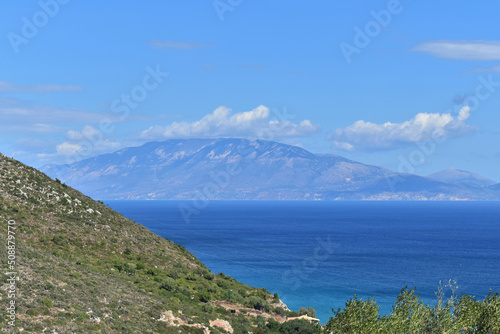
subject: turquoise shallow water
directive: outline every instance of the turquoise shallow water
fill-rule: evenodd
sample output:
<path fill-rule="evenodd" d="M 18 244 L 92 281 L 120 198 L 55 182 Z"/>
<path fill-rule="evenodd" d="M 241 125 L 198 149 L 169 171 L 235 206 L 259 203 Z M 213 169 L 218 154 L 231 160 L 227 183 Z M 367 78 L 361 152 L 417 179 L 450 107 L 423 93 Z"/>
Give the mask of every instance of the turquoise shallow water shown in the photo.
<path fill-rule="evenodd" d="M 331 310 L 344 306 L 345 302 L 355 294 L 363 298 L 374 297 L 381 306 L 381 313 L 388 313 L 400 290 L 406 285 L 414 287 L 426 302 L 433 303 L 439 282 L 457 281 L 460 293 L 468 293 L 481 298 L 490 290 L 500 291 L 500 203 L 494 202 L 287 202 L 265 201 L 214 201 L 191 216 L 188 224 L 178 209 L 194 203 L 175 201 L 107 201 L 109 206 L 154 232 L 183 245 L 216 273 L 222 272 L 252 286 L 263 287 L 277 294 L 292 310 L 307 305 L 315 308 L 323 324 L 332 314 Z"/>

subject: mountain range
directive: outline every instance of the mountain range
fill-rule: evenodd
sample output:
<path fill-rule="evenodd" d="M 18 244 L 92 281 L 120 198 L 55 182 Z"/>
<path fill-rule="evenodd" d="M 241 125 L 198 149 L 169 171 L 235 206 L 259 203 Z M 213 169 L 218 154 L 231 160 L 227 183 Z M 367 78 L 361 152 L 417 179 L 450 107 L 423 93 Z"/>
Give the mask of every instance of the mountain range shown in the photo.
<path fill-rule="evenodd" d="M 173 139 L 161 142 L 150 142 L 138 147 L 125 148 L 113 153 L 101 155 L 66 165 L 45 165 L 41 171 L 97 199 L 183 199 L 216 200 L 227 199 L 250 200 L 500 200 L 500 187 L 496 182 L 481 176 L 456 169 L 449 169 L 424 177 L 410 174 L 394 172 L 384 168 L 353 161 L 337 155 L 314 154 L 302 148 L 270 141 L 229 138 L 216 139 Z"/>

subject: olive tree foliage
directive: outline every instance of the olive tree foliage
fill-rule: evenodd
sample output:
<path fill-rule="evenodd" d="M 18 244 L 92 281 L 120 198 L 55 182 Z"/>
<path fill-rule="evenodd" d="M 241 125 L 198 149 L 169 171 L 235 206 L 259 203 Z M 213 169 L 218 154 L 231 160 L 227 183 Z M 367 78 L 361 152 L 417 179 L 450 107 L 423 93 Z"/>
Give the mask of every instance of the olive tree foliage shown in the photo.
<path fill-rule="evenodd" d="M 385 316 L 379 316 L 379 307 L 374 299 L 361 300 L 356 296 L 348 301 L 343 309 L 333 310 L 333 315 L 325 327 L 326 332 L 338 334 L 346 333 L 359 334 L 390 334 L 394 333 L 403 334 L 465 334 L 469 333 L 490 334 L 500 334 L 500 294 L 491 292 L 481 301 L 476 300 L 473 296 L 467 295 L 457 296 L 456 292 L 458 288 L 455 282 L 450 283 L 438 288 L 436 305 L 432 307 L 424 304 L 419 295 L 415 294 L 415 288 L 410 289 L 406 287 L 402 289 L 389 315 Z M 451 295 L 446 299 L 444 290 L 451 290 Z"/>

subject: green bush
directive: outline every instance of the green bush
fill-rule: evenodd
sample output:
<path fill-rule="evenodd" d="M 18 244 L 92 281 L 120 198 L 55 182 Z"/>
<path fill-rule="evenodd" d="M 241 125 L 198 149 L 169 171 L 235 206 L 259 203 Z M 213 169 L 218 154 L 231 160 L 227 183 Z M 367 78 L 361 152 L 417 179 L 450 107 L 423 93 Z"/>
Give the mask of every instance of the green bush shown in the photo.
<path fill-rule="evenodd" d="M 185 280 L 196 281 L 197 279 L 197 275 L 191 272 L 188 272 L 185 277 L 187 279 Z"/>
<path fill-rule="evenodd" d="M 58 245 L 62 245 L 64 243 L 65 237 L 62 235 L 56 235 L 52 238 L 52 242 L 53 242 Z"/>
<path fill-rule="evenodd" d="M 289 321 L 282 324 L 280 330 L 279 328 L 279 333 L 288 334 L 294 333 L 307 334 L 312 334 L 321 333 L 322 331 L 320 326 L 316 324 L 313 324 L 306 320 L 300 319 Z M 374 332 L 366 332 L 367 334 L 376 333 Z"/>
<path fill-rule="evenodd" d="M 206 303 L 210 301 L 211 299 L 211 294 L 207 291 L 205 290 L 198 293 L 198 298 L 201 302 Z"/>
<path fill-rule="evenodd" d="M 221 288 L 225 289 L 229 288 L 229 283 L 227 281 L 219 279 L 219 280 L 216 281 L 216 284 Z"/>
<path fill-rule="evenodd" d="M 500 333 L 500 294 L 490 292 L 483 301 L 478 301 L 473 297 L 466 295 L 460 297 L 455 303 L 454 314 L 456 317 L 458 325 L 463 331 L 463 333 Z"/>
<path fill-rule="evenodd" d="M 49 307 L 53 307 L 53 302 L 51 300 L 47 299 L 43 299 L 39 302 L 45 306 Z"/>
<path fill-rule="evenodd" d="M 357 296 L 347 302 L 343 310 L 339 309 L 333 312 L 334 316 L 330 318 L 326 326 L 327 332 L 339 334 L 346 333 L 378 333 L 382 334 L 403 333 L 420 333 L 424 334 L 445 333 L 467 334 L 465 333 L 496 334 L 500 333 L 500 295 L 491 293 L 481 301 L 477 301 L 474 297 L 463 295 L 459 298 L 455 298 L 456 287 L 453 281 L 437 290 L 437 304 L 433 307 L 424 304 L 415 293 L 415 289 L 404 288 L 398 296 L 389 316 L 380 317 L 378 313 L 379 307 L 374 300 L 369 299 L 365 301 L 358 299 Z M 443 288 L 450 288 L 452 293 L 448 299 L 444 298 Z"/>
<path fill-rule="evenodd" d="M 299 316 L 303 315 L 307 315 L 307 316 L 315 318 L 316 316 L 316 311 L 312 308 L 310 307 L 306 309 L 306 308 L 303 307 L 299 309 L 298 314 Z"/>
<path fill-rule="evenodd" d="M 269 331 L 269 332 L 273 333 L 277 333 L 280 329 L 281 327 L 280 323 L 275 320 L 271 318 L 272 319 L 269 319 L 267 324 L 266 326 Z"/>
<path fill-rule="evenodd" d="M 159 272 L 156 268 L 147 268 L 145 271 L 146 274 L 152 276 L 156 276 L 160 273 Z"/>
<path fill-rule="evenodd" d="M 178 279 L 180 277 L 178 271 L 175 270 L 171 270 L 167 272 L 167 276 L 172 278 L 173 279 Z"/>
<path fill-rule="evenodd" d="M 238 303 L 242 303 L 244 302 L 244 298 L 236 291 L 231 290 L 227 290 L 225 294 L 226 297 L 225 298 L 229 301 Z"/>
<path fill-rule="evenodd" d="M 419 296 L 415 294 L 415 288 L 410 290 L 409 291 L 406 286 L 400 293 L 389 317 L 384 320 L 386 328 L 399 333 L 420 333 L 425 331 L 429 325 L 428 320 L 431 314 L 431 310 L 429 306 L 424 306 L 423 302 L 419 300 Z"/>
<path fill-rule="evenodd" d="M 206 304 L 203 304 L 201 308 L 203 312 L 207 313 L 208 314 L 212 314 L 214 310 L 214 306 L 209 303 L 204 303 Z"/>
<path fill-rule="evenodd" d="M 178 285 L 176 281 L 173 279 L 169 277 L 168 276 L 160 285 L 160 289 L 163 289 L 168 291 L 172 291 L 176 289 Z"/>
<path fill-rule="evenodd" d="M 346 304 L 343 310 L 339 308 L 337 311 L 333 311 L 334 317 L 330 319 L 326 326 L 328 331 L 336 333 L 376 333 L 380 332 L 379 314 L 378 316 L 379 307 L 374 300 L 368 299 L 364 301 L 355 295 L 353 299 L 352 297 Z"/>
<path fill-rule="evenodd" d="M 258 310 L 265 310 L 269 308 L 269 306 L 266 301 L 259 297 L 254 296 L 250 296 L 250 297 L 246 299 L 246 306 Z"/>

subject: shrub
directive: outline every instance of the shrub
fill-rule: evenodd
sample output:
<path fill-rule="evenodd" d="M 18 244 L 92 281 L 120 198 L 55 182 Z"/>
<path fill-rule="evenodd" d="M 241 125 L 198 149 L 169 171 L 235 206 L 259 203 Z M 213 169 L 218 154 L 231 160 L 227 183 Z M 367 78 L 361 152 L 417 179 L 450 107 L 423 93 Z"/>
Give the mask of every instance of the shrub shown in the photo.
<path fill-rule="evenodd" d="M 135 272 L 137 267 L 136 264 L 132 263 L 125 263 L 123 267 L 123 270 L 128 273 L 130 274 L 134 274 Z"/>
<path fill-rule="evenodd" d="M 178 271 L 174 270 L 171 270 L 167 272 L 167 276 L 172 278 L 174 279 L 178 279 L 180 277 Z"/>
<path fill-rule="evenodd" d="M 263 316 L 259 315 L 256 318 L 254 323 L 259 327 L 264 328 L 266 324 L 266 320 Z"/>
<path fill-rule="evenodd" d="M 307 315 L 307 316 L 315 318 L 316 314 L 316 311 L 312 308 L 310 307 L 306 309 L 303 307 L 299 309 L 298 314 L 299 316 L 303 315 Z"/>
<path fill-rule="evenodd" d="M 289 334 L 289 333 L 312 334 L 321 333 L 321 328 L 319 325 L 310 323 L 309 321 L 302 319 L 297 319 L 295 320 L 289 321 L 282 324 L 279 333 Z M 374 333 L 376 332 L 365 332 L 367 333 Z M 353 332 L 356 333 L 358 332 Z"/>
<path fill-rule="evenodd" d="M 272 319 L 269 319 L 267 324 L 266 326 L 269 330 L 269 331 L 273 333 L 277 333 L 280 329 L 281 327 L 280 323 L 275 320 L 271 318 Z"/>
<path fill-rule="evenodd" d="M 62 235 L 56 235 L 52 238 L 52 242 L 53 242 L 58 245 L 62 245 L 64 243 L 65 237 Z"/>
<path fill-rule="evenodd" d="M 201 302 L 206 303 L 211 300 L 211 294 L 207 291 L 200 291 L 202 292 L 198 293 L 198 297 Z"/>
<path fill-rule="evenodd" d="M 429 307 L 424 305 L 422 301 L 419 301 L 419 296 L 415 294 L 415 288 L 410 290 L 405 287 L 401 291 L 397 298 L 397 300 L 391 312 L 390 317 L 386 319 L 385 327 L 400 333 L 419 333 L 424 330 L 429 325 L 427 324 L 431 311 Z"/>
<path fill-rule="evenodd" d="M 229 301 L 239 303 L 243 303 L 244 301 L 243 297 L 236 291 L 231 290 L 227 290 L 226 295 L 226 299 Z"/>
<path fill-rule="evenodd" d="M 250 296 L 250 297 L 246 299 L 246 306 L 253 308 L 257 310 L 265 310 L 270 307 L 269 306 L 266 302 L 266 301 L 259 297 L 254 296 Z"/>
<path fill-rule="evenodd" d="M 147 268 L 149 269 L 145 269 L 147 270 L 145 271 L 147 275 L 153 276 L 157 276 L 158 274 L 158 270 L 155 269 L 157 268 Z"/>
<path fill-rule="evenodd" d="M 220 280 L 220 279 L 216 281 L 216 283 L 220 288 L 225 289 L 229 288 L 229 283 L 227 281 L 223 280 Z"/>
<path fill-rule="evenodd" d="M 168 291 L 172 291 L 176 289 L 178 285 L 176 281 L 173 279 L 169 277 L 168 276 L 160 285 L 160 289 L 163 289 Z"/>
<path fill-rule="evenodd" d="M 338 309 L 337 311 L 333 311 L 334 317 L 330 319 L 326 326 L 328 331 L 336 333 L 376 333 L 380 331 L 379 317 L 378 313 L 379 311 L 379 307 L 374 300 L 369 298 L 365 301 L 358 299 L 357 295 L 347 301 L 344 310 Z"/>
<path fill-rule="evenodd" d="M 214 280 L 215 276 L 214 274 L 208 271 L 204 271 L 206 272 L 202 272 L 204 273 L 202 274 L 205 279 L 208 280 Z"/>
<path fill-rule="evenodd" d="M 389 316 L 378 317 L 378 305 L 372 300 L 363 301 L 355 297 L 347 302 L 344 310 L 338 309 L 330 319 L 326 326 L 327 331 L 338 334 L 347 333 L 420 333 L 424 334 L 439 333 L 458 333 L 462 334 L 471 333 L 500 333 L 500 295 L 491 293 L 481 301 L 477 301 L 474 297 L 463 295 L 459 298 L 455 298 L 456 287 L 454 281 L 443 287 L 450 287 L 452 292 L 451 296 L 445 300 L 442 286 L 438 289 L 436 306 L 432 307 L 424 304 L 415 293 L 415 289 L 410 290 L 406 287 L 402 289 Z"/>
<path fill-rule="evenodd" d="M 39 302 L 45 306 L 49 307 L 53 307 L 53 302 L 51 300 L 47 299 L 43 299 Z"/>
<path fill-rule="evenodd" d="M 277 314 L 283 316 L 287 315 L 287 311 L 280 307 L 276 307 L 274 311 Z"/>
<path fill-rule="evenodd" d="M 186 275 L 186 280 L 195 281 L 197 280 L 197 278 L 196 274 L 192 273 L 193 272 L 188 272 Z"/>
<path fill-rule="evenodd" d="M 214 310 L 214 306 L 213 305 L 209 303 L 204 303 L 206 304 L 203 304 L 201 308 L 203 312 L 207 313 L 208 314 L 212 314 Z"/>

